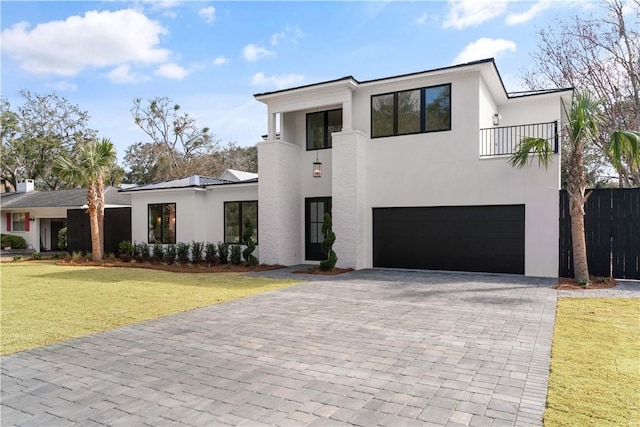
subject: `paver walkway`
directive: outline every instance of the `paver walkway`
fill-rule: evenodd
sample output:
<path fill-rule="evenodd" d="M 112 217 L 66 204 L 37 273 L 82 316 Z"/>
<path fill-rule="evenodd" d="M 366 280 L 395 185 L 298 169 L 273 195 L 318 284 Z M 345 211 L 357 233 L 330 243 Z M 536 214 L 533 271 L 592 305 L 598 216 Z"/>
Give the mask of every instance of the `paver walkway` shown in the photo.
<path fill-rule="evenodd" d="M 470 426 L 540 425 L 544 406 L 557 292 L 549 288 L 553 281 L 512 276 L 376 270 L 363 270 L 164 318 L 2 357 L 1 425 L 155 425 L 209 426 L 214 425 L 425 425 Z"/>

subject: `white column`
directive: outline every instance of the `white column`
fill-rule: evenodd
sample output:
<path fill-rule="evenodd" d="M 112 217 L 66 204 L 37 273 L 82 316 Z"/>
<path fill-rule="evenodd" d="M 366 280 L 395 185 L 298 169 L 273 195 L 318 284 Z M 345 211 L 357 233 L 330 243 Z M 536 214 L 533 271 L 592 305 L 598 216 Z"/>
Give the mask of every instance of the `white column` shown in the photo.
<path fill-rule="evenodd" d="M 270 140 L 275 140 L 276 138 L 276 113 L 269 111 L 268 114 L 268 135 L 267 139 Z"/>
<path fill-rule="evenodd" d="M 336 241 L 334 248 L 338 257 L 337 266 L 358 269 L 366 268 L 366 232 L 365 227 L 366 211 L 366 136 L 361 132 L 353 131 L 347 132 L 335 133 L 333 137 L 332 160 L 332 216 L 333 228 L 336 235 Z"/>

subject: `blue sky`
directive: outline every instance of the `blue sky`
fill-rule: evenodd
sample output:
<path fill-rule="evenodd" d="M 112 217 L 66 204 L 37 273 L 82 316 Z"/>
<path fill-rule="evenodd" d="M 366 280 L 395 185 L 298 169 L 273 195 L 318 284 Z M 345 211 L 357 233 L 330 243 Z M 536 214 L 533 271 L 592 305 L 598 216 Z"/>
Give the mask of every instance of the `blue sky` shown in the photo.
<path fill-rule="evenodd" d="M 199 121 L 200 126 L 208 126 L 222 143 L 235 140 L 241 146 L 254 145 L 266 131 L 266 107 L 253 99 L 253 94 L 353 75 L 359 81 L 437 68 L 490 57 L 495 58 L 508 91 L 522 90 L 519 74 L 533 66 L 529 54 L 535 50 L 538 30 L 552 26 L 554 19 L 591 10 L 591 3 L 584 1 L 519 1 L 499 0 L 355 2 L 210 2 L 170 1 L 76 1 L 58 2 L 4 1 L 0 3 L 2 38 L 1 94 L 15 106 L 21 103 L 20 89 L 44 94 L 55 91 L 91 114 L 90 126 L 115 143 L 121 160 L 128 145 L 145 140 L 145 135 L 134 124 L 129 111 L 135 97 L 168 96 Z"/>

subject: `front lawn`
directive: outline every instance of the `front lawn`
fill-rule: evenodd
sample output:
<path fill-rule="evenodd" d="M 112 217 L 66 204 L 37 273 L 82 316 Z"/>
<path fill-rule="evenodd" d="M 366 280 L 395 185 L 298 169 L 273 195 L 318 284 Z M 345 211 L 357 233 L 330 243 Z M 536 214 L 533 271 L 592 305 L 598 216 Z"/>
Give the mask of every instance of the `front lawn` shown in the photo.
<path fill-rule="evenodd" d="M 297 282 L 280 279 L 246 277 L 236 273 L 177 273 L 145 269 L 58 265 L 50 261 L 3 262 L 1 266 L 0 335 L 1 348 L 0 354 L 4 355 L 31 348 L 188 310 L 293 285 Z"/>
<path fill-rule="evenodd" d="M 563 426 L 640 426 L 640 298 L 627 299 L 609 298 L 560 298 L 558 302 L 552 352 L 551 369 L 546 409 L 544 419 L 546 427 Z"/>

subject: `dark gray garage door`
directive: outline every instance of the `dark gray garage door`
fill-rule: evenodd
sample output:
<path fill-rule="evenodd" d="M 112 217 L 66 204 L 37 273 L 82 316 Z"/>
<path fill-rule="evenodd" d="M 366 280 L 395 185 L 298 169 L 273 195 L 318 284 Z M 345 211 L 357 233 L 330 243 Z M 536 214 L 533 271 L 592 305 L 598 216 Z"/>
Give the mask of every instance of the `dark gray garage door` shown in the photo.
<path fill-rule="evenodd" d="M 408 268 L 461 271 L 508 273 L 524 274 L 525 214 L 524 205 L 500 205 L 494 206 L 373 208 L 373 267 Z"/>

